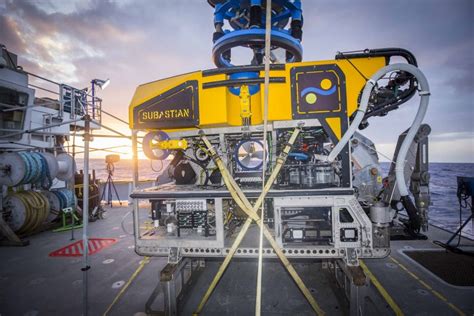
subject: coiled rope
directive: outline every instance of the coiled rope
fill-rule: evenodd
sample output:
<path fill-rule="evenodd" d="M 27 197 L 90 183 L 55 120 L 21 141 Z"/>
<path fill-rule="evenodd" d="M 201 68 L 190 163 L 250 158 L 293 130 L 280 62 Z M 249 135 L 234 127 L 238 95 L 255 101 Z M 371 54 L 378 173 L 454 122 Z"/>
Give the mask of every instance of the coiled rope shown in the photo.
<path fill-rule="evenodd" d="M 25 210 L 25 217 L 23 222 L 21 226 L 14 231 L 20 235 L 29 234 L 35 232 L 44 222 L 48 216 L 50 207 L 48 199 L 45 196 L 38 192 L 32 191 L 24 191 L 22 192 L 17 192 L 9 195 L 10 198 L 16 198 L 21 201 L 24 206 Z M 11 212 L 10 216 L 15 216 L 15 208 L 10 208 Z"/>
<path fill-rule="evenodd" d="M 24 165 L 25 173 L 22 179 L 18 185 L 29 184 L 36 184 L 40 186 L 44 189 L 48 189 L 52 186 L 53 180 L 51 176 L 47 160 L 41 153 L 31 152 L 18 152 L 23 161 Z"/>
<path fill-rule="evenodd" d="M 70 207 L 74 207 L 76 202 L 76 200 L 75 196 L 71 190 L 64 188 L 60 189 L 58 189 L 50 191 L 56 196 L 57 196 L 60 202 L 60 210 Z"/>

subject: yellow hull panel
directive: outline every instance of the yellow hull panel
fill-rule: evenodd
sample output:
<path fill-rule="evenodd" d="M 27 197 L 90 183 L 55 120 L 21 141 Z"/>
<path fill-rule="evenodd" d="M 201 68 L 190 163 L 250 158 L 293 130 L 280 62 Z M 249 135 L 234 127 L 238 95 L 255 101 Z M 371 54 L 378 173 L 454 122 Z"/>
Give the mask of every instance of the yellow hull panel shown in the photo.
<path fill-rule="evenodd" d="M 358 98 L 367 80 L 379 69 L 385 65 L 385 57 L 363 58 L 308 62 L 290 63 L 281 68 L 271 70 L 270 78 L 279 78 L 279 82 L 270 83 L 269 94 L 269 108 L 268 117 L 269 121 L 301 120 L 301 115 L 315 113 L 323 114 L 324 118 L 337 138 L 341 138 L 343 120 L 351 116 L 358 106 Z M 197 71 L 140 85 L 136 90 L 129 108 L 130 126 L 133 129 L 156 130 L 160 129 L 169 132 L 185 130 L 192 128 L 204 128 L 242 125 L 241 108 L 241 100 L 240 96 L 231 92 L 228 86 L 209 87 L 217 82 L 229 80 L 226 74 L 209 74 L 201 71 Z M 318 76 L 317 72 L 324 73 L 333 80 L 338 89 L 334 91 L 340 102 L 337 106 L 331 106 L 325 110 L 301 112 L 295 109 L 295 102 L 302 103 L 307 107 L 326 96 L 309 93 L 303 101 L 298 85 L 304 84 L 304 76 L 313 75 Z M 263 84 L 258 83 L 260 87 L 259 91 L 250 96 L 251 125 L 261 124 L 263 120 Z M 313 84 L 322 93 L 329 93 L 332 83 L 327 78 Z M 196 91 L 194 97 L 189 94 L 188 90 Z M 260 78 L 264 77 L 264 71 L 259 71 Z M 297 71 L 314 68 L 314 71 Z M 193 113 L 194 117 L 189 117 L 189 111 Z M 185 89 L 191 85 L 194 89 Z M 347 106 L 341 108 L 341 103 Z"/>

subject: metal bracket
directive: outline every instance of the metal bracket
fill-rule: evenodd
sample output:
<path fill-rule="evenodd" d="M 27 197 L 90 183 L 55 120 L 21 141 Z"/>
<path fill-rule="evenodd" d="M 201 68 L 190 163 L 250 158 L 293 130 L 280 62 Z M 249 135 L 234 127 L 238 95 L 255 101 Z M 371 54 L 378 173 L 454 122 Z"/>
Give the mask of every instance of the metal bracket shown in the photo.
<path fill-rule="evenodd" d="M 338 260 L 330 267 L 333 269 L 336 282 L 342 289 L 349 303 L 349 316 L 370 315 L 404 315 L 400 308 L 383 288 L 380 283 L 362 260 L 359 267 L 348 266 L 343 260 Z"/>
<path fill-rule="evenodd" d="M 346 248 L 344 260 L 344 263 L 348 265 L 349 266 L 358 266 L 359 264 L 358 255 L 356 249 L 352 248 Z"/>
<path fill-rule="evenodd" d="M 180 252 L 180 248 L 175 247 L 171 247 L 169 251 L 168 260 L 168 264 L 178 264 L 181 259 Z"/>
<path fill-rule="evenodd" d="M 178 315 L 178 303 L 185 293 L 191 283 L 194 281 L 205 266 L 204 260 L 200 260 L 185 258 L 174 264 L 167 264 L 160 273 L 160 279 L 158 283 L 145 304 L 145 311 L 147 315 Z M 162 311 L 153 310 L 152 306 L 155 300 L 161 292 L 163 292 L 164 300 L 164 310 Z"/>

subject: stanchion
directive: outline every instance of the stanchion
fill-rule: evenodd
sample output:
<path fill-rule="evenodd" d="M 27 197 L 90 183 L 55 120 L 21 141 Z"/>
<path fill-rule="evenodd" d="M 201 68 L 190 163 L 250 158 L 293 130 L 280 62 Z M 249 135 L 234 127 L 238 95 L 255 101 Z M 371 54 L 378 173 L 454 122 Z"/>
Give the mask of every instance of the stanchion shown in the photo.
<path fill-rule="evenodd" d="M 83 316 L 88 316 L 88 271 L 90 268 L 89 264 L 88 251 L 88 233 L 89 211 L 89 142 L 91 141 L 90 132 L 90 117 L 88 114 L 83 117 L 85 123 L 84 126 L 84 164 L 83 171 L 84 169 L 83 186 L 84 190 L 83 191 L 83 267 L 80 269 L 83 273 Z"/>

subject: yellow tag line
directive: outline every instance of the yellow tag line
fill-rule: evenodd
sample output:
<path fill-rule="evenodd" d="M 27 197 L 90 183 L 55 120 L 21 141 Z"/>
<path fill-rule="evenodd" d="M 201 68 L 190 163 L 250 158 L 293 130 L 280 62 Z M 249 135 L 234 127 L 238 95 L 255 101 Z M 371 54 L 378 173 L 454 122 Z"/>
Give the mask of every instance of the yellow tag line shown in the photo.
<path fill-rule="evenodd" d="M 139 266 L 126 283 L 117 295 L 102 316 L 106 316 L 111 310 L 121 297 L 126 291 L 135 278 L 136 278 L 143 269 L 147 263 L 148 264 L 150 261 L 150 257 L 144 257 Z"/>
<path fill-rule="evenodd" d="M 401 309 L 375 276 L 368 268 L 366 264 L 361 260 L 360 261 L 360 265 L 362 268 L 365 274 L 366 274 L 382 296 L 393 310 L 396 316 L 403 316 L 404 314 Z"/>
<path fill-rule="evenodd" d="M 390 259 L 402 269 L 412 277 L 416 280 L 428 290 L 436 297 L 440 300 L 447 304 L 450 308 L 454 310 L 458 315 L 465 316 L 465 313 L 459 308 L 452 303 L 447 300 L 448 299 L 435 290 L 429 285 L 412 272 L 397 260 L 391 256 L 389 256 Z"/>

